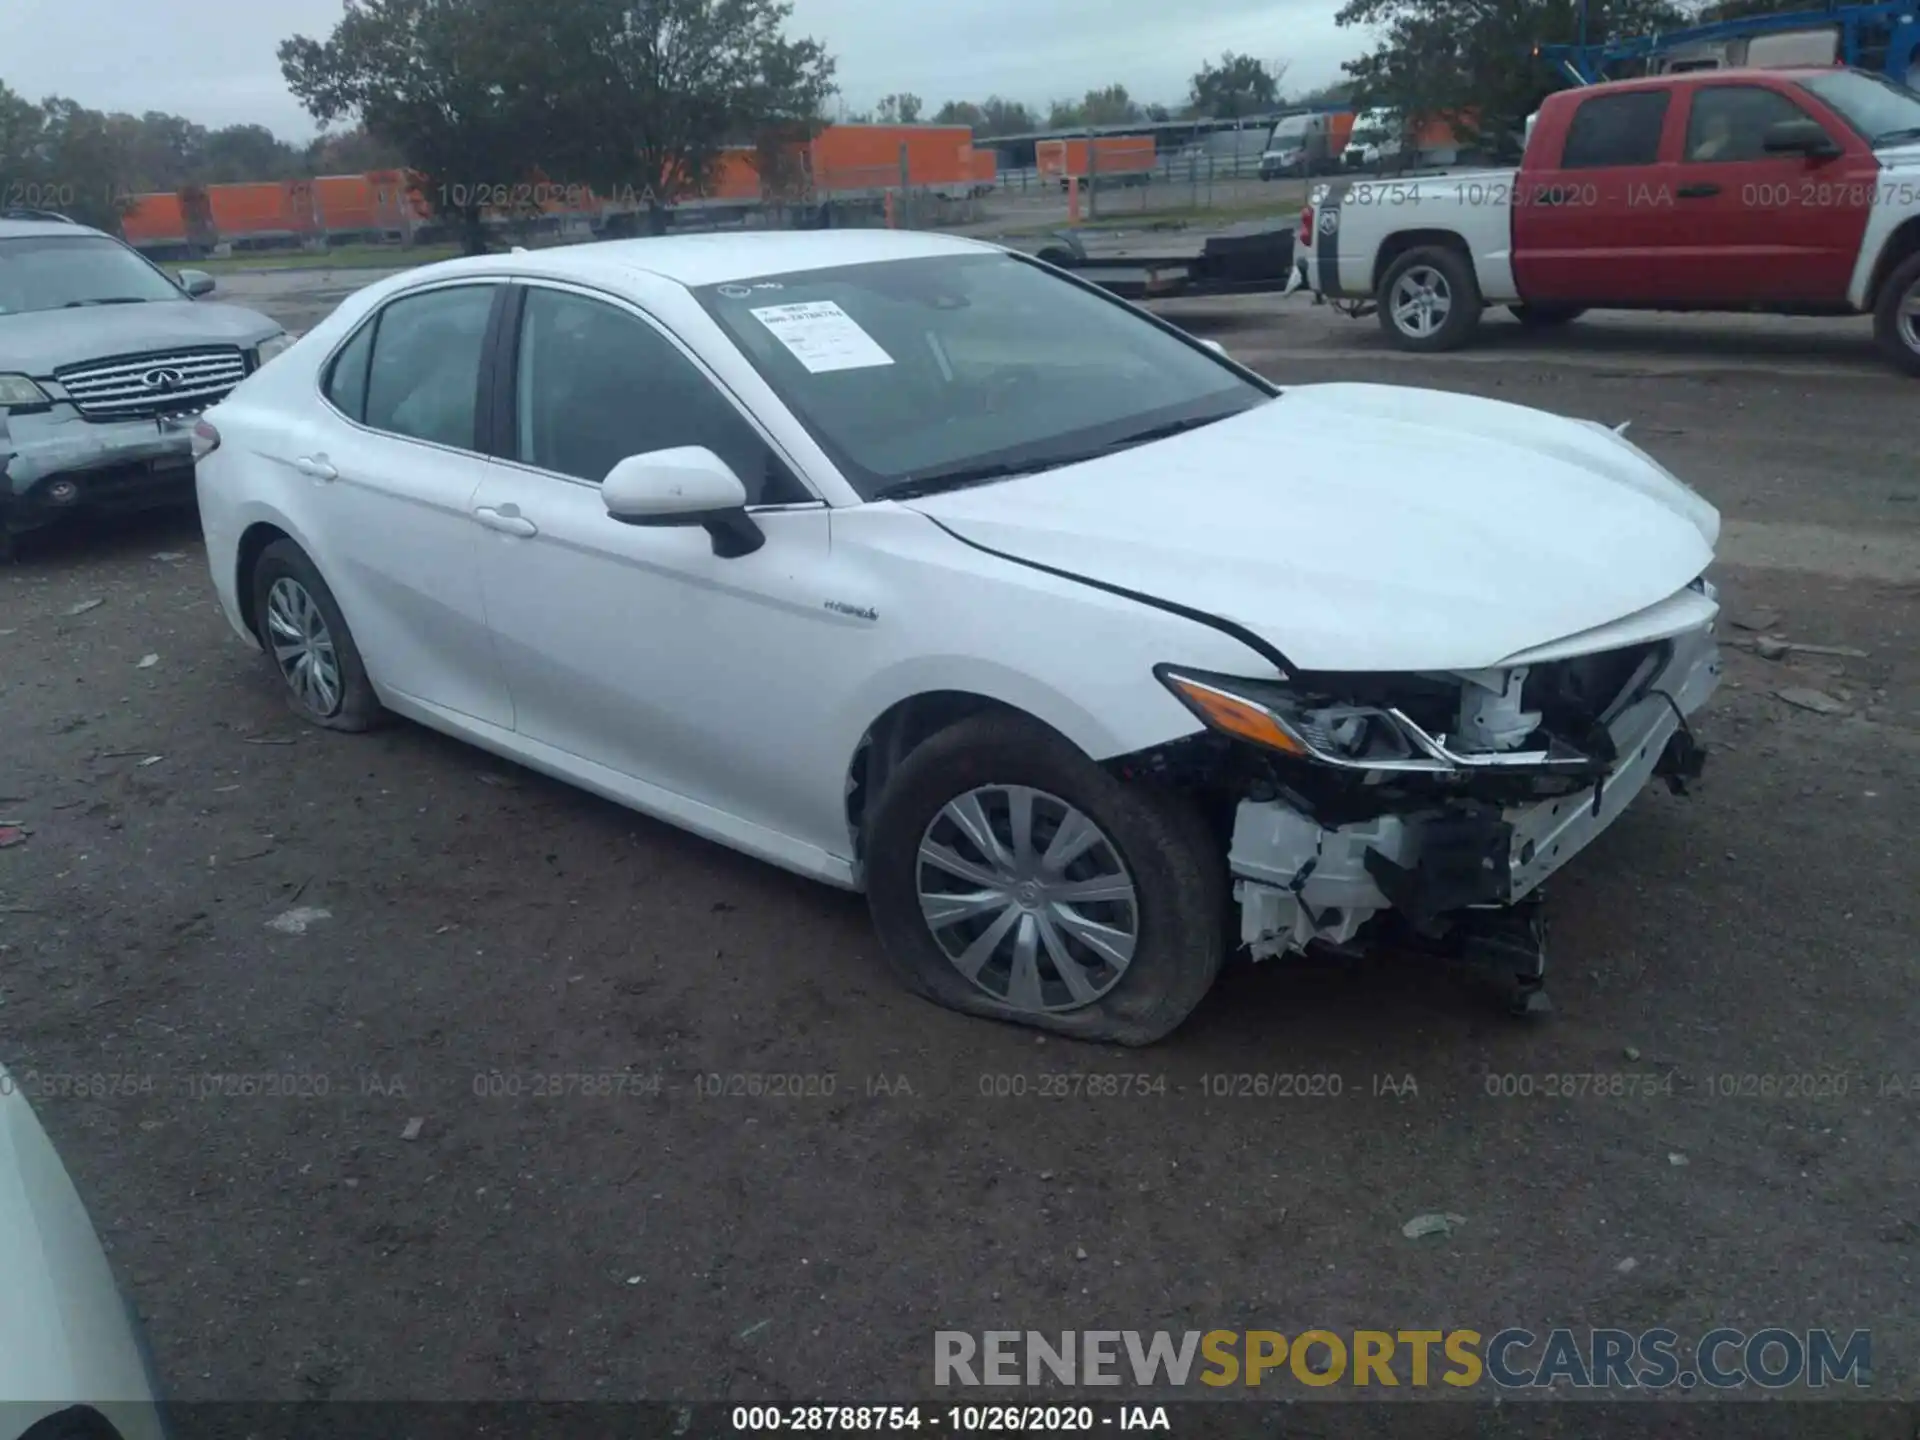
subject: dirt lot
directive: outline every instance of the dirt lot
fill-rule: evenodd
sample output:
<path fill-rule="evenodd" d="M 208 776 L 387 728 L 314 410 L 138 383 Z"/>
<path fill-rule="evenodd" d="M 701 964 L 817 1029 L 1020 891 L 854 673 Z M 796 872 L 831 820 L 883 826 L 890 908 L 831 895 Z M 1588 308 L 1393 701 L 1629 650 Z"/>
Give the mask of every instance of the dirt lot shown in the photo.
<path fill-rule="evenodd" d="M 1751 646 L 1759 630 L 1850 653 L 1731 654 L 1728 684 L 1701 729 L 1715 752 L 1699 794 L 1650 794 L 1552 887 L 1554 1017 L 1521 1024 L 1411 961 L 1236 967 L 1186 1030 L 1146 1053 L 1079 1047 L 947 1014 L 901 995 L 885 975 L 861 905 L 408 726 L 357 739 L 302 730 L 216 612 L 190 520 L 129 527 L 41 544 L 0 575 L 0 815 L 32 832 L 0 855 L 0 1060 L 53 1076 L 134 1077 L 133 1094 L 44 1099 L 39 1107 L 147 1319 L 165 1384 L 180 1398 L 898 1398 L 930 1389 L 933 1330 L 1521 1325 L 1871 1327 L 1877 1393 L 1919 1393 L 1913 980 L 1920 888 L 1912 841 L 1920 740 L 1920 493 L 1915 386 L 1880 369 L 1860 325 L 1600 318 L 1545 342 L 1500 323 L 1473 352 L 1421 362 L 1384 350 L 1377 328 L 1290 300 L 1192 308 L 1186 319 L 1280 380 L 1381 379 L 1459 389 L 1617 423 L 1724 509 L 1728 640 Z M 1220 1098 L 1217 1078 L 1319 1075 L 1318 1098 Z M 1645 1075 L 1653 1094 L 1548 1098 L 1548 1075 Z M 1148 1076 L 1145 1094 L 1040 1097 L 1049 1076 Z M 802 1096 L 706 1094 L 703 1075 L 798 1075 Z M 536 1075 L 632 1076 L 624 1094 L 534 1096 Z M 305 276 L 261 299 L 300 326 L 333 303 Z M 222 1094 L 213 1076 L 288 1076 L 300 1094 Z M 1466 1217 L 1453 1235 L 1407 1240 L 1402 1222 L 1432 1210 Z M 1813 714 L 1777 697 L 1795 687 L 1831 696 L 1841 713 Z M 325 911 L 296 934 L 269 924 L 297 906 Z"/>

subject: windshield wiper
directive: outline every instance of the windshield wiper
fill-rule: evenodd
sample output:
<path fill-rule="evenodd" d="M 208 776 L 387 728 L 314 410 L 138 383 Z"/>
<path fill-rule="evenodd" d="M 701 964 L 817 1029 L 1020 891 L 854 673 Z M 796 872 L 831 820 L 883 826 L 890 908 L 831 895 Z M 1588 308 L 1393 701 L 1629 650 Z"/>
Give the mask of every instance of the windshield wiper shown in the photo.
<path fill-rule="evenodd" d="M 960 489 L 1040 472 L 1072 461 L 1049 459 L 1039 461 L 995 462 L 909 476 L 893 485 L 877 491 L 875 498 L 892 499 L 910 498 Z"/>
<path fill-rule="evenodd" d="M 61 308 L 74 308 L 107 305 L 149 303 L 144 297 L 109 297 L 105 298 L 73 300 L 65 303 Z"/>
<path fill-rule="evenodd" d="M 1895 129 L 1876 135 L 1872 143 L 1876 146 L 1887 143 L 1920 138 L 1920 126 L 1909 126 Z"/>
<path fill-rule="evenodd" d="M 1111 442 L 1101 448 L 1100 453 L 1105 454 L 1134 447 L 1170 437 L 1211 424 L 1228 417 L 1223 415 L 1215 415 L 1168 422 L 1133 433 Z"/>

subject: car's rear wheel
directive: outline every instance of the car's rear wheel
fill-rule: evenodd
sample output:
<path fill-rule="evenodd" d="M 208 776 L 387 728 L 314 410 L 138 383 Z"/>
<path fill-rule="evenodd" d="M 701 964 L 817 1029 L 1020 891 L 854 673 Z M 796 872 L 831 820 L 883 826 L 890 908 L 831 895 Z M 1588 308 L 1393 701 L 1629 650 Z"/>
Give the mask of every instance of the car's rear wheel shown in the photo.
<path fill-rule="evenodd" d="M 1120 782 L 1057 734 L 1027 717 L 996 711 L 964 719 L 914 750 L 890 779 L 866 834 L 868 900 L 885 952 L 910 989 L 949 1008 L 1093 1040 L 1143 1046 L 1162 1038 L 1184 1021 L 1212 987 L 1225 953 L 1226 859 L 1195 805 L 1173 792 Z"/>
<path fill-rule="evenodd" d="M 1898 267 L 1883 286 L 1875 310 L 1875 339 L 1890 361 L 1908 374 L 1920 376 L 1920 253 L 1915 253 Z"/>
<path fill-rule="evenodd" d="M 1548 328 L 1564 325 L 1575 320 L 1585 313 L 1585 307 L 1519 304 L 1507 307 L 1519 324 L 1531 328 Z"/>
<path fill-rule="evenodd" d="M 353 732 L 371 729 L 384 715 L 350 631 L 329 588 L 305 553 L 291 540 L 271 542 L 259 555 L 250 580 L 256 633 L 283 682 L 290 707 L 305 720 L 324 728 Z"/>
<path fill-rule="evenodd" d="M 1479 325 L 1483 305 L 1471 264 L 1457 251 L 1445 246 L 1422 246 L 1409 251 L 1395 259 L 1381 280 L 1376 303 L 1382 328 L 1400 349 L 1422 352 L 1450 351 L 1466 344 Z"/>

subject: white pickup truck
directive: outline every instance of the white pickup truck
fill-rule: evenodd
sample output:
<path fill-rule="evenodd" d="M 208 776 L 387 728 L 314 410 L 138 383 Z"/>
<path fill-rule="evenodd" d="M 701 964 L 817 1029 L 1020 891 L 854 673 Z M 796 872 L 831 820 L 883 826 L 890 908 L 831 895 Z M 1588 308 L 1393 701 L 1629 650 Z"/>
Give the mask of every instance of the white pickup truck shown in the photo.
<path fill-rule="evenodd" d="M 1373 308 L 1390 339 L 1406 350 L 1443 352 L 1467 344 L 1488 306 L 1504 305 L 1528 325 L 1561 325 L 1592 308 L 1873 315 L 1877 342 L 1895 366 L 1920 377 L 1920 95 L 1864 71 L 1830 68 L 1686 72 L 1565 91 L 1548 97 L 1530 128 L 1520 167 L 1400 180 L 1337 181 L 1314 187 L 1297 237 L 1302 284 L 1359 315 Z"/>

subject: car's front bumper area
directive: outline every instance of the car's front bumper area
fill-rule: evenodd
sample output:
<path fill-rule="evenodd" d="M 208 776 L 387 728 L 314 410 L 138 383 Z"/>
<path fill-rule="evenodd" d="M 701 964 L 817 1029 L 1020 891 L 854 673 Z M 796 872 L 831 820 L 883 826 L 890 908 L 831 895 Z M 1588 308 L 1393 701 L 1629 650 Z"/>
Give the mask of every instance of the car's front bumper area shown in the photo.
<path fill-rule="evenodd" d="M 97 422 L 85 420 L 68 404 L 60 403 L 43 412 L 0 414 L 0 531 L 26 531 L 71 513 L 138 510 L 188 502 L 193 496 L 192 432 L 196 415 Z"/>
<path fill-rule="evenodd" d="M 1242 938 L 1257 958 L 1303 949 L 1314 940 L 1343 944 L 1376 914 L 1393 909 L 1422 929 L 1468 909 L 1523 901 L 1610 825 L 1658 773 L 1680 785 L 1698 773 L 1704 758 L 1685 722 L 1716 690 L 1723 665 L 1710 626 L 1673 638 L 1658 669 L 1607 727 L 1617 759 L 1593 785 L 1572 793 L 1522 804 L 1489 804 L 1463 790 L 1458 799 L 1402 813 L 1384 813 L 1359 822 L 1327 827 L 1281 800 L 1243 801 L 1237 806 L 1230 856 L 1235 897 L 1241 906 Z"/>

